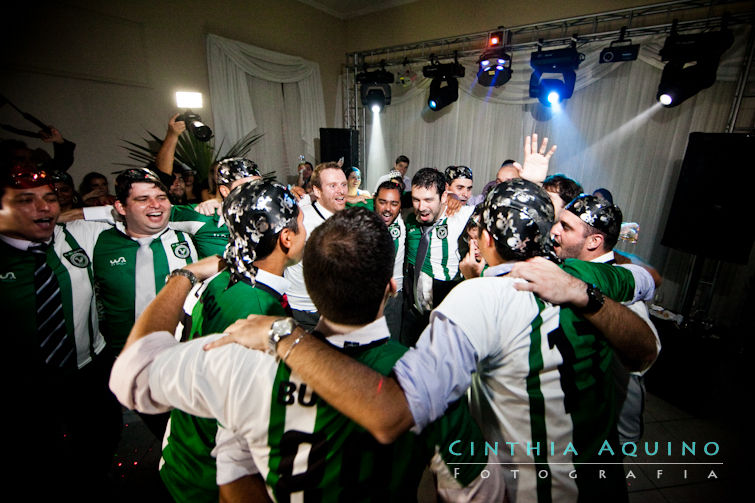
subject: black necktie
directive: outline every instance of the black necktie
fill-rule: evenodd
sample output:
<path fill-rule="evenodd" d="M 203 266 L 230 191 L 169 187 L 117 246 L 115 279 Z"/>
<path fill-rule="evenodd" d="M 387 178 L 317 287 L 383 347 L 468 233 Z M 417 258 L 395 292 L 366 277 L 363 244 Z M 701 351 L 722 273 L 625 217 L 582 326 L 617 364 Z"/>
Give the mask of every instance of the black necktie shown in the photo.
<path fill-rule="evenodd" d="M 75 369 L 76 363 L 76 356 L 75 345 L 72 338 L 68 336 L 59 284 L 52 270 L 46 261 L 46 252 L 47 246 L 38 245 L 29 248 L 35 258 L 35 265 L 34 282 L 36 295 L 37 335 L 40 346 L 42 360 L 48 366 L 55 368 Z"/>
<path fill-rule="evenodd" d="M 413 290 L 415 303 L 417 300 L 417 294 L 418 280 L 427 254 L 429 243 L 430 234 L 435 226 L 430 226 L 421 228 L 422 233 L 415 257 Z"/>

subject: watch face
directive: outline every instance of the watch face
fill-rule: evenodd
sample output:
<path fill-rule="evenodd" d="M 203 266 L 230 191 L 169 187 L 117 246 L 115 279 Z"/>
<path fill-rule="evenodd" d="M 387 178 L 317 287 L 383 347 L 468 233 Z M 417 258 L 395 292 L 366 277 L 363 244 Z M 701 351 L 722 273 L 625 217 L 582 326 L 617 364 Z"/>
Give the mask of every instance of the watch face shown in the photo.
<path fill-rule="evenodd" d="M 287 336 L 291 334 L 295 327 L 294 319 L 288 318 L 283 318 L 275 321 L 272 325 L 271 329 L 274 335 L 278 337 L 278 338 Z"/>

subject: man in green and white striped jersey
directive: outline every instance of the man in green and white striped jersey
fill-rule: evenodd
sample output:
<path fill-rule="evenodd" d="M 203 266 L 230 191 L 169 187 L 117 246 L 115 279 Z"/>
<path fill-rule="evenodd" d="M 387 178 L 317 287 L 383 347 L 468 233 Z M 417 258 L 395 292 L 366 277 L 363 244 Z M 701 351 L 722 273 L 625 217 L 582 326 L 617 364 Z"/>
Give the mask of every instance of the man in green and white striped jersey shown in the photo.
<path fill-rule="evenodd" d="M 404 345 L 413 346 L 422 331 L 428 323 L 430 312 L 462 278 L 459 274 L 459 265 L 458 240 L 474 210 L 474 206 L 463 206 L 451 216 L 447 215 L 446 179 L 444 174 L 433 168 L 422 168 L 413 176 L 411 190 L 414 212 L 406 219 L 406 253 L 403 295 L 404 303 L 402 314 L 401 341 Z"/>
<path fill-rule="evenodd" d="M 5 325 L 4 350 L 8 361 L 5 366 L 6 400 L 16 412 L 13 429 L 5 446 L 15 455 L 6 477 L 40 500 L 98 500 L 106 494 L 106 479 L 121 432 L 121 408 L 106 386 L 114 356 L 99 330 L 93 290 L 91 259 L 94 239 L 85 222 L 56 225 L 60 209 L 50 174 L 32 164 L 14 161 L 3 152 L 0 169 L 0 314 Z"/>
<path fill-rule="evenodd" d="M 379 184 L 373 199 L 374 210 L 387 226 L 393 240 L 395 252 L 393 278 L 399 289 L 396 295 L 387 300 L 385 310 L 385 315 L 392 339 L 398 341 L 400 336 L 403 296 L 402 292 L 405 254 L 406 228 L 401 214 L 401 186 L 395 181 L 388 180 Z"/>
<path fill-rule="evenodd" d="M 407 432 L 390 445 L 383 445 L 311 391 L 310 384 L 286 365 L 287 357 L 296 355 L 295 346 L 310 338 L 324 341 L 347 358 L 386 374 L 406 349 L 391 340 L 382 313 L 386 298 L 397 289 L 392 277 L 392 240 L 384 223 L 374 213 L 362 208 L 351 208 L 335 214 L 316 228 L 308 238 L 304 255 L 306 285 L 322 317 L 313 334 L 301 331 L 282 360 L 234 344 L 211 352 L 204 349 L 206 343 L 219 339 L 216 335 L 178 345 L 171 333 L 154 331 L 173 327 L 191 282 L 182 277 L 173 278 L 144 313 L 112 370 L 111 387 L 124 405 L 146 411 L 177 407 L 207 417 L 212 417 L 247 440 L 255 462 L 268 486 L 270 495 L 277 501 L 403 501 L 416 499 L 418 484 L 426 466 L 433 458 L 441 496 L 451 500 L 501 501 L 503 497 L 499 466 L 487 464 L 485 449 L 463 450 L 458 458 L 449 454 L 449 445 L 466 445 L 483 440 L 463 401 L 456 401 L 443 416 L 418 435 Z M 273 327 L 267 326 L 273 346 L 288 338 L 296 325 L 292 318 L 274 318 Z M 452 469 L 447 463 L 458 463 Z"/>
<path fill-rule="evenodd" d="M 228 239 L 227 229 L 218 227 L 212 218 L 201 215 L 184 206 L 172 206 L 168 200 L 167 189 L 152 171 L 145 169 L 128 169 L 116 178 L 116 196 L 115 209 L 122 219 L 111 228 L 99 234 L 92 257 L 98 300 L 101 311 L 101 328 L 107 342 L 115 351 L 120 351 L 136 318 L 162 288 L 168 273 L 200 258 L 223 253 Z M 88 218 L 86 208 L 84 214 Z"/>
<path fill-rule="evenodd" d="M 554 209 L 547 193 L 535 184 L 518 178 L 495 186 L 484 202 L 479 236 L 480 250 L 489 265 L 484 277 L 467 280 L 458 285 L 432 313 L 430 324 L 414 348 L 408 350 L 393 366 L 394 377 L 388 378 L 337 353 L 313 338 L 300 338 L 299 328 L 276 345 L 276 354 L 290 354 L 287 362 L 321 396 L 339 410 L 353 418 L 384 443 L 409 430 L 419 432 L 471 388 L 471 406 L 488 443 L 496 449 L 497 460 L 505 465 L 506 491 L 509 502 L 584 502 L 627 501 L 626 484 L 616 441 L 616 406 L 611 368 L 614 350 L 627 365 L 640 369 L 655 357 L 654 335 L 645 322 L 613 299 L 629 301 L 652 295 L 653 282 L 647 270 L 573 261 L 564 266 L 569 274 L 544 257 L 556 260 L 549 237 Z M 258 349 L 265 348 L 270 317 L 246 319 L 225 331 L 232 334 L 225 339 Z M 517 275 L 533 282 L 523 282 L 512 277 Z"/>
<path fill-rule="evenodd" d="M 184 341 L 223 331 L 230 324 L 251 314 L 262 314 L 283 317 L 289 315 L 285 293 L 289 282 L 282 277 L 285 267 L 301 261 L 306 235 L 302 214 L 292 194 L 279 183 L 263 181 L 244 183 L 243 170 L 234 169 L 232 174 L 241 176 L 231 193 L 225 192 L 223 217 L 228 224 L 231 241 L 224 258 L 229 267 L 192 289 L 184 305 L 185 317 L 176 335 Z M 227 429 L 219 428 L 215 419 L 197 417 L 178 409 L 172 409 L 164 441 L 160 472 L 163 481 L 176 502 L 218 501 L 218 486 L 222 501 L 240 501 L 253 480 L 249 480 L 255 472 L 253 460 L 245 464 L 241 462 L 247 449 L 238 449 L 237 437 Z M 234 461 L 230 464 L 224 461 L 230 458 Z M 224 173 L 228 166 L 221 164 Z M 231 167 L 240 165 L 232 162 Z"/>

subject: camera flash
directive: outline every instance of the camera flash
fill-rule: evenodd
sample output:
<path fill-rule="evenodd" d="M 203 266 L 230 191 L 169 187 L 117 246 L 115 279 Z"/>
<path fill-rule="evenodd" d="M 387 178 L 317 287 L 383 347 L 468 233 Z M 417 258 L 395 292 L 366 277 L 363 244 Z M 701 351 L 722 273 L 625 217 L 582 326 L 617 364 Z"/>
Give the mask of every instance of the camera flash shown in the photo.
<path fill-rule="evenodd" d="M 198 108 L 202 108 L 202 94 L 198 92 L 176 92 L 176 104 L 178 108 L 191 109 Z"/>

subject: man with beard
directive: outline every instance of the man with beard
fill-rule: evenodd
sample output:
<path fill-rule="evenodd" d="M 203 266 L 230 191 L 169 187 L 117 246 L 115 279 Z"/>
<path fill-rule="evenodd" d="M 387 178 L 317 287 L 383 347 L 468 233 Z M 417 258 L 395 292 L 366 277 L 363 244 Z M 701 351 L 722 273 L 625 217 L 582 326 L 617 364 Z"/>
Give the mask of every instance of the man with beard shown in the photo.
<path fill-rule="evenodd" d="M 458 239 L 475 207 L 463 206 L 451 216 L 447 215 L 446 177 L 435 168 L 423 168 L 418 171 L 412 180 L 411 194 L 414 212 L 407 218 L 406 227 L 407 234 L 401 333 L 401 343 L 412 347 L 427 324 L 431 310 L 438 305 L 453 287 L 460 281 L 459 268 Z"/>
<path fill-rule="evenodd" d="M 574 258 L 585 261 L 600 263 L 617 264 L 616 255 L 613 250 L 618 241 L 622 220 L 622 212 L 617 206 L 596 196 L 582 194 L 565 206 L 551 231 L 553 236 L 555 253 L 562 259 Z M 617 365 L 616 370 L 621 392 L 621 409 L 618 422 L 619 442 L 638 442 L 643 432 L 643 415 L 645 391 L 643 376 L 648 368 L 627 373 L 623 366 Z M 657 353 L 661 351 L 661 344 L 656 328 L 650 320 L 648 310 L 644 302 L 637 302 L 628 306 L 647 323 L 654 333 Z"/>
<path fill-rule="evenodd" d="M 416 345 L 397 362 L 390 377 L 379 375 L 357 362 L 349 361 L 314 338 L 299 339 L 299 328 L 276 345 L 276 354 L 288 354 L 287 363 L 313 387 L 318 395 L 366 428 L 380 441 L 388 443 L 411 427 L 416 433 L 472 387 L 471 408 L 480 423 L 488 443 L 502 446 L 497 453 L 499 462 L 512 466 L 506 474 L 508 500 L 520 502 L 580 501 L 627 501 L 626 484 L 618 456 L 599 453 L 604 441 L 616 438 L 614 390 L 609 367 L 615 350 L 636 369 L 655 358 L 654 338 L 646 323 L 619 303 L 648 295 L 653 283 L 647 272 L 635 267 L 636 276 L 627 269 L 575 261 L 564 266 L 572 276 L 544 257 L 554 258 L 549 234 L 553 221 L 553 206 L 547 193 L 535 184 L 522 179 L 505 182 L 493 189 L 484 203 L 479 236 L 480 250 L 489 266 L 484 277 L 462 281 L 432 313 L 430 324 Z M 225 332 L 231 335 L 213 345 L 236 342 L 252 348 L 267 350 L 271 317 L 257 317 L 237 322 Z M 529 283 L 513 279 L 513 274 L 535 282 Z"/>

